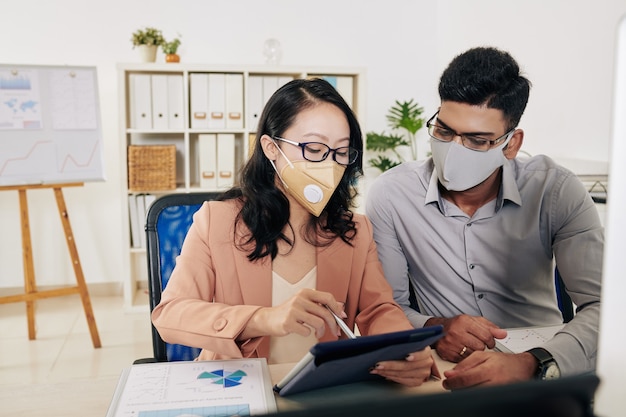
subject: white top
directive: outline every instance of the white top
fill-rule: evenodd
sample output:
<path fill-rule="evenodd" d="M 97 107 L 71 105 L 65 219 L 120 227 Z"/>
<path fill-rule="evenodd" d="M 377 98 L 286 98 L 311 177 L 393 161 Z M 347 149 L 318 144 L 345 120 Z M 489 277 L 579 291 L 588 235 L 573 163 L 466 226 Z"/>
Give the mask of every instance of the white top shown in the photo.
<path fill-rule="evenodd" d="M 313 329 L 308 337 L 304 337 L 298 334 L 294 333 L 281 337 L 270 337 L 270 352 L 268 360 L 268 364 L 298 362 L 312 346 L 318 342 Z M 282 304 L 302 289 L 307 288 L 316 289 L 317 269 L 315 265 L 304 277 L 297 282 L 292 284 L 287 281 L 277 273 L 273 271 L 272 300 L 272 305 L 275 306 Z"/>

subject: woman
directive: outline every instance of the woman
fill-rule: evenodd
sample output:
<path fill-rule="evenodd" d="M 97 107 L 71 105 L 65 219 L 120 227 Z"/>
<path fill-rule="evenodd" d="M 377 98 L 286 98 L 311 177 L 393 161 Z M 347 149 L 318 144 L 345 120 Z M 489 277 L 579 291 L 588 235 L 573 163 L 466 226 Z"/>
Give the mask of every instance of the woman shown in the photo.
<path fill-rule="evenodd" d="M 331 341 L 343 336 L 327 307 L 344 319 L 352 329 L 356 324 L 364 336 L 413 328 L 394 300 L 378 260 L 370 223 L 365 217 L 348 211 L 355 193 L 353 187 L 362 165 L 362 133 L 353 112 L 333 87 L 322 79 L 306 80 L 298 79 L 283 86 L 268 100 L 260 120 L 253 154 L 242 170 L 239 186 L 230 190 L 218 201 L 206 202 L 196 214 L 160 303 L 153 311 L 152 319 L 162 338 L 168 342 L 201 347 L 200 360 L 248 357 L 267 357 L 269 363 L 297 362 L 317 341 Z M 406 385 L 420 385 L 436 370 L 429 347 L 400 361 L 389 361 L 373 364 L 371 372 Z"/>

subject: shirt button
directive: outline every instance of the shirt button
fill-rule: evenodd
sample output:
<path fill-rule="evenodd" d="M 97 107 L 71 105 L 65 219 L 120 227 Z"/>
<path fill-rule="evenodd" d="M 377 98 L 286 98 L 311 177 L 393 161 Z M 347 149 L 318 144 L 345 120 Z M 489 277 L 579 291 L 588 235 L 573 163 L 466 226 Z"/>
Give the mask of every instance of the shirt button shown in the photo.
<path fill-rule="evenodd" d="M 474 264 L 470 264 L 469 267 L 470 269 L 474 269 L 475 267 L 475 265 Z"/>
<path fill-rule="evenodd" d="M 466 223 L 468 224 L 465 226 L 470 227 L 472 226 L 472 223 Z"/>
<path fill-rule="evenodd" d="M 478 294 L 478 299 L 480 299 L 478 300 L 483 299 L 484 295 L 485 294 Z"/>

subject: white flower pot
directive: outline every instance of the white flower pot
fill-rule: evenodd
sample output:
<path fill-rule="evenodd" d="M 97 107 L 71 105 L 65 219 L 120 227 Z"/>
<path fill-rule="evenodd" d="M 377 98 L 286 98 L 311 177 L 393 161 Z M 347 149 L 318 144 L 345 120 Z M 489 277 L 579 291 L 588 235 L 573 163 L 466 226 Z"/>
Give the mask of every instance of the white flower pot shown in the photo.
<path fill-rule="evenodd" d="M 138 51 L 140 58 L 141 62 L 155 62 L 156 60 L 157 46 L 155 45 L 139 45 L 135 47 Z"/>

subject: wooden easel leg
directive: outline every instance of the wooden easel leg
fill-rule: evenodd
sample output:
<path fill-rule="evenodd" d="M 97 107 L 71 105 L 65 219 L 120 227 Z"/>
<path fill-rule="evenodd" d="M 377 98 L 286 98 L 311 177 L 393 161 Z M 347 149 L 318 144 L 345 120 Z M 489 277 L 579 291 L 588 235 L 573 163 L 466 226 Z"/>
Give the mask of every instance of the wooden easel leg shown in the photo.
<path fill-rule="evenodd" d="M 30 228 L 29 223 L 29 214 L 26 190 L 20 188 L 19 193 L 20 214 L 22 237 L 23 268 L 24 270 L 24 286 L 26 294 L 32 294 L 37 292 L 36 284 L 35 280 Z M 29 298 L 25 299 L 28 325 L 28 335 L 30 341 L 36 339 L 35 312 L 35 301 Z"/>
<path fill-rule="evenodd" d="M 94 316 L 88 291 L 84 277 L 72 231 L 63 195 L 61 188 L 54 188 L 54 191 L 59 212 L 63 226 L 69 251 L 77 282 L 87 322 L 91 335 L 92 341 L 94 348 L 100 348 L 101 344 Z"/>

